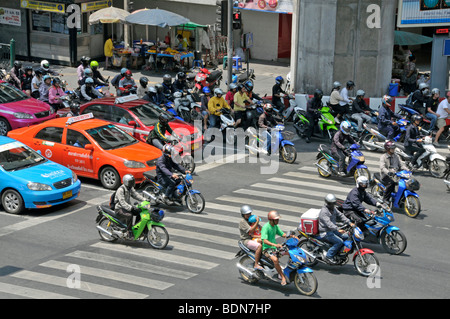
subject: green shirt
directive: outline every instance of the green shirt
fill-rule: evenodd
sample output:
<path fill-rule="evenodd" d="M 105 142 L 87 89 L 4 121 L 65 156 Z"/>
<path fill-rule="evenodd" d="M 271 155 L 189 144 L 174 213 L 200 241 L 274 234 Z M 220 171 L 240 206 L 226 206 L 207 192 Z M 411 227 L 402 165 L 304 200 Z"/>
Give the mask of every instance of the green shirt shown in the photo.
<path fill-rule="evenodd" d="M 275 248 L 271 246 L 264 243 L 264 239 L 266 239 L 270 242 L 275 244 L 276 242 L 276 235 L 283 236 L 284 234 L 283 232 L 278 225 L 271 226 L 269 222 L 262 227 L 261 232 L 261 239 L 263 243 L 262 250 L 264 250 L 268 248 Z"/>

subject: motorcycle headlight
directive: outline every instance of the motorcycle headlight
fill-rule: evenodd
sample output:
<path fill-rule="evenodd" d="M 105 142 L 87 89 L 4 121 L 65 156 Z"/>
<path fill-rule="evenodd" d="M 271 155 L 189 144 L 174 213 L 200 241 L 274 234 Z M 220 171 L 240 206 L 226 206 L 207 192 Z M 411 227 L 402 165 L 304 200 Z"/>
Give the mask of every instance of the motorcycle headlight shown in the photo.
<path fill-rule="evenodd" d="M 145 168 L 145 164 L 140 162 L 130 160 L 126 160 L 125 159 L 124 164 L 127 168 Z"/>
<path fill-rule="evenodd" d="M 412 178 L 406 181 L 406 186 L 408 190 L 413 191 L 418 191 L 420 188 L 420 184 L 416 179 Z"/>
<path fill-rule="evenodd" d="M 27 185 L 27 186 L 30 190 L 37 191 L 51 191 L 52 189 L 50 185 L 39 183 L 33 182 L 29 182 Z"/>
<path fill-rule="evenodd" d="M 362 231 L 357 226 L 354 230 L 354 233 L 355 237 L 361 240 L 364 240 L 364 235 Z"/>
<path fill-rule="evenodd" d="M 12 115 L 14 115 L 14 117 L 21 119 L 32 119 L 33 117 L 32 115 L 24 112 L 16 112 Z"/>

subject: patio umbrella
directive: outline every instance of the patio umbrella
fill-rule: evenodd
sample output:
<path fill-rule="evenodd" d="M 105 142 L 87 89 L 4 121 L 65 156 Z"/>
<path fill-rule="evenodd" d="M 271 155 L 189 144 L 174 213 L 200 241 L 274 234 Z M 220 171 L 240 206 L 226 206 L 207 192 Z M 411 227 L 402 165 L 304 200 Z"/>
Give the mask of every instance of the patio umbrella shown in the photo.
<path fill-rule="evenodd" d="M 395 30 L 394 33 L 394 44 L 397 45 L 417 45 L 432 42 L 433 38 L 409 32 Z"/>
<path fill-rule="evenodd" d="M 106 23 L 126 23 L 126 17 L 130 15 L 130 13 L 122 9 L 113 7 L 107 7 L 109 8 L 101 9 L 90 15 L 89 20 L 89 24 Z"/>
<path fill-rule="evenodd" d="M 125 20 L 129 23 L 154 26 L 160 27 L 175 26 L 190 22 L 190 20 L 182 16 L 169 11 L 158 9 L 151 9 L 147 10 L 142 10 L 138 12 L 128 15 Z"/>

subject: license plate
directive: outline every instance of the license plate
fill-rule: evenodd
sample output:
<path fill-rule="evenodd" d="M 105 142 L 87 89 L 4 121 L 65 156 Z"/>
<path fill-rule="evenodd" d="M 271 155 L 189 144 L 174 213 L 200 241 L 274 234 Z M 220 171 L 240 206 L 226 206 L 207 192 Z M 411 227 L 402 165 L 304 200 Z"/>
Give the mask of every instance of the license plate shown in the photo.
<path fill-rule="evenodd" d="M 63 193 L 63 199 L 66 199 L 72 197 L 72 191 L 67 191 Z"/>

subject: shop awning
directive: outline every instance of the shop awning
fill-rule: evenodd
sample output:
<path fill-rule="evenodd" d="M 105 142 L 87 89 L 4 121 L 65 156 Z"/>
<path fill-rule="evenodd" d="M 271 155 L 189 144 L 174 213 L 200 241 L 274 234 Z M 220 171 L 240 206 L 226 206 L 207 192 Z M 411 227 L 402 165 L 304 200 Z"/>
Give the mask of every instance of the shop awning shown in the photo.
<path fill-rule="evenodd" d="M 433 38 L 414 33 L 396 30 L 394 32 L 394 44 L 397 45 L 418 45 L 427 43 L 432 42 Z"/>

